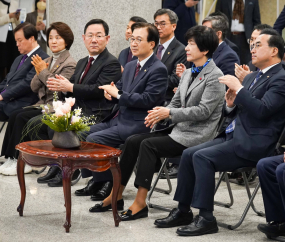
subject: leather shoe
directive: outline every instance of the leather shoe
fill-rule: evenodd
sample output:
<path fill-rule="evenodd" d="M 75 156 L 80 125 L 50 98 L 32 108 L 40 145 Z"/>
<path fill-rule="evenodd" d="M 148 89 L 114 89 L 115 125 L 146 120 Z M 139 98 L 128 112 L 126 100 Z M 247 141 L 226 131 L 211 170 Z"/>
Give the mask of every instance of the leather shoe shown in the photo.
<path fill-rule="evenodd" d="M 218 228 L 217 223 L 215 217 L 214 218 L 212 221 L 209 221 L 202 217 L 198 215 L 194 218 L 194 219 L 192 223 L 187 226 L 183 227 L 177 229 L 176 233 L 179 235 L 186 236 L 197 236 L 207 234 L 216 233 L 218 232 Z"/>
<path fill-rule="evenodd" d="M 110 203 L 108 206 L 103 207 L 103 202 L 99 203 L 101 204 L 95 204 L 95 206 L 91 207 L 89 210 L 89 212 L 105 212 L 111 209 L 112 209 L 112 207 Z M 123 210 L 124 208 L 124 201 L 125 200 L 121 199 L 117 201 L 117 210 Z"/>
<path fill-rule="evenodd" d="M 175 165 L 171 166 L 168 170 L 168 174 L 170 179 L 174 179 L 177 178 L 179 166 L 178 165 Z M 165 173 L 162 173 L 160 178 L 162 179 L 166 179 L 166 177 Z"/>
<path fill-rule="evenodd" d="M 260 224 L 257 226 L 258 230 L 266 234 L 267 236 L 272 237 L 285 236 L 285 223 L 270 222 L 272 223 L 264 224 Z"/>
<path fill-rule="evenodd" d="M 60 168 L 56 166 L 51 166 L 48 171 L 46 175 L 38 178 L 37 181 L 39 183 L 47 183 L 56 176 L 58 172 L 61 172 Z"/>
<path fill-rule="evenodd" d="M 120 217 L 122 221 L 127 221 L 134 220 L 142 218 L 148 217 L 148 208 L 147 206 L 145 207 L 141 210 L 135 214 L 132 215 L 132 211 L 130 210 L 124 211 L 126 212 L 121 213 Z"/>
<path fill-rule="evenodd" d="M 154 224 L 159 227 L 163 228 L 167 228 L 185 225 L 189 225 L 192 221 L 193 219 L 193 215 L 192 211 L 185 213 L 181 212 L 178 208 L 174 208 L 166 218 L 159 219 L 155 220 Z"/>
<path fill-rule="evenodd" d="M 63 186 L 62 179 L 62 174 L 61 169 L 59 173 L 55 176 L 56 177 L 48 181 L 48 186 L 51 187 L 61 187 Z M 80 174 L 80 172 L 78 169 L 73 173 L 72 180 L 76 180 Z"/>
<path fill-rule="evenodd" d="M 91 200 L 94 201 L 101 201 L 108 197 L 109 196 L 111 192 L 113 187 L 113 183 L 110 181 L 104 183 L 103 184 L 100 190 L 98 190 L 98 192 L 93 195 L 91 195 Z"/>
<path fill-rule="evenodd" d="M 97 193 L 97 191 L 101 188 L 102 184 L 103 183 L 97 183 L 93 181 L 93 177 L 90 181 L 89 179 L 87 186 L 82 189 L 76 190 L 75 193 L 76 196 L 90 196 Z"/>

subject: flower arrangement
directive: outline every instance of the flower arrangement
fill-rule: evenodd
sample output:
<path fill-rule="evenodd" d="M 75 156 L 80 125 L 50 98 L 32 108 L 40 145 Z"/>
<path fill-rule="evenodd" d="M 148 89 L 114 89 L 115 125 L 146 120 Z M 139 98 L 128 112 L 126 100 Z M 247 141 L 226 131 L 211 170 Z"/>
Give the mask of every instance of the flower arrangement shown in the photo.
<path fill-rule="evenodd" d="M 65 102 L 59 101 L 58 102 L 56 93 L 55 95 L 52 107 L 49 105 L 41 105 L 43 114 L 42 118 L 42 122 L 48 126 L 53 130 L 57 132 L 62 132 L 73 131 L 77 132 L 88 131 L 90 130 L 90 125 L 94 125 L 96 119 L 94 116 L 86 117 L 82 116 L 82 109 L 79 108 L 72 111 L 72 107 L 75 103 L 75 98 L 65 98 Z"/>

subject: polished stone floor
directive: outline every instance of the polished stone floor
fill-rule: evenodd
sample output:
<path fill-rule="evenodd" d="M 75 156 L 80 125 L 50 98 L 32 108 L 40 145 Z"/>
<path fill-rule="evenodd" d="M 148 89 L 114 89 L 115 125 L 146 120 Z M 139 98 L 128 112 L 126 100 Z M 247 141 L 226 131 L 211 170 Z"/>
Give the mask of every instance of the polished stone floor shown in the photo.
<path fill-rule="evenodd" d="M 29 241 L 33 242 L 56 241 L 113 241 L 132 242 L 137 241 L 141 242 L 156 241 L 218 241 L 267 241 L 267 238 L 256 229 L 258 223 L 264 223 L 266 219 L 256 216 L 251 209 L 243 224 L 237 229 L 233 231 L 221 228 L 217 234 L 207 235 L 192 238 L 179 236 L 175 234 L 176 228 L 162 229 L 156 228 L 153 223 L 155 219 L 164 217 L 169 213 L 155 209 L 150 209 L 149 216 L 150 217 L 130 222 L 121 222 L 119 227 L 115 227 L 111 211 L 99 214 L 92 214 L 88 212 L 88 209 L 95 204 L 87 197 L 75 197 L 74 191 L 83 187 L 87 184 L 87 179 L 81 179 L 76 185 L 72 187 L 72 211 L 71 222 L 72 226 L 69 234 L 66 234 L 63 225 L 65 221 L 65 211 L 63 193 L 63 188 L 50 188 L 46 185 L 36 183 L 38 175 L 34 173 L 25 176 L 27 192 L 23 218 L 19 216 L 16 210 L 20 200 L 20 190 L 16 176 L 10 177 L 0 175 L 0 242 L 14 242 L 19 241 L 24 242 Z M 235 203 L 231 209 L 219 207 L 215 207 L 215 215 L 218 221 L 229 223 L 233 223 L 240 217 L 244 207 L 247 202 L 247 196 L 244 187 L 232 184 Z M 172 208 L 176 207 L 177 203 L 172 200 L 174 191 L 169 195 L 166 195 L 154 192 L 152 202 Z M 132 177 L 124 193 L 125 204 L 125 208 L 131 205 L 137 191 L 133 186 L 134 175 Z M 224 201 L 228 201 L 227 189 L 223 183 L 214 199 Z M 255 201 L 256 207 L 260 210 L 264 210 L 260 190 Z M 166 180 L 161 180 L 158 184 L 162 187 L 166 187 Z M 0 146 L 3 138 L 3 131 L 0 135 Z M 176 180 L 172 180 L 174 190 L 176 186 Z M 195 215 L 198 212 L 194 210 Z"/>

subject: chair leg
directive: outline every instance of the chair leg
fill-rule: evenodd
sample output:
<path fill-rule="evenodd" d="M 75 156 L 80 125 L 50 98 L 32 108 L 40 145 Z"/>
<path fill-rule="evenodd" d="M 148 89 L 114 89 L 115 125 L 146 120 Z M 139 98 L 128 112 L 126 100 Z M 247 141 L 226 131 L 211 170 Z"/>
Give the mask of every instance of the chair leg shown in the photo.
<path fill-rule="evenodd" d="M 171 190 L 172 192 L 172 187 L 171 182 L 169 177 L 168 172 L 166 168 L 166 163 L 169 161 L 167 160 L 169 159 L 165 158 L 160 169 L 156 178 L 148 194 L 147 199 L 147 205 L 151 208 L 155 208 L 166 211 L 171 211 L 171 209 L 159 205 L 153 204 L 150 201 L 152 195 L 155 190 L 162 193 L 166 194 L 170 194 Z M 164 170 L 168 184 L 169 188 L 170 189 L 166 190 L 160 188 L 156 188 L 156 186 L 161 175 L 163 170 Z"/>
<path fill-rule="evenodd" d="M 224 177 L 227 185 L 227 186 L 230 199 L 230 203 L 225 203 L 217 201 L 214 201 L 214 203 L 215 205 L 224 207 L 229 208 L 233 205 L 234 201 L 232 192 L 228 176 L 227 172 L 222 172 L 222 173 L 219 178 L 219 179 L 215 188 L 215 195 L 220 185 L 222 180 L 223 180 Z"/>
<path fill-rule="evenodd" d="M 247 180 L 245 172 L 242 172 L 242 175 L 245 183 L 245 187 L 248 195 L 249 200 L 250 199 L 252 195 L 251 194 L 248 182 L 248 178 Z M 265 217 L 265 213 L 261 212 L 262 211 L 257 211 L 257 209 L 255 207 L 254 203 L 252 202 L 251 206 L 254 212 L 259 216 Z"/>
<path fill-rule="evenodd" d="M 260 183 L 258 183 L 255 189 L 250 197 L 249 201 L 239 221 L 239 222 L 234 225 L 229 225 L 224 223 L 218 222 L 218 225 L 222 227 L 227 228 L 231 230 L 233 230 L 237 228 L 241 225 L 245 218 L 249 210 L 252 205 L 254 199 L 260 187 Z"/>

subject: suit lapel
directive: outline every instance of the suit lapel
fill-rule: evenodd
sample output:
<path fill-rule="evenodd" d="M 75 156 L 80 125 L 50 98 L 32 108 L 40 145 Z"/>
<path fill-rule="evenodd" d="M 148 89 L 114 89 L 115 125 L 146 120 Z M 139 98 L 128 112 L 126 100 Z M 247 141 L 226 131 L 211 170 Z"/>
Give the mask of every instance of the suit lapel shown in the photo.
<path fill-rule="evenodd" d="M 51 73 L 55 73 L 55 72 L 61 65 L 70 55 L 68 50 L 64 51 L 66 52 L 61 53 L 59 57 L 53 66 L 51 70 L 50 68 Z M 47 63 L 50 65 L 52 61 L 52 57 L 51 59 L 50 57 Z"/>
<path fill-rule="evenodd" d="M 213 55 L 213 60 L 215 61 L 220 55 L 225 46 L 226 43 L 224 42 L 221 44 L 220 44 L 216 50 Z"/>
<path fill-rule="evenodd" d="M 233 10 L 232 5 L 232 3 L 233 5 L 232 0 L 228 0 L 226 1 L 228 5 L 229 11 L 231 18 L 230 20 L 229 18 L 230 25 L 231 27 L 231 22 L 233 14 Z"/>
<path fill-rule="evenodd" d="M 155 58 L 154 53 L 152 57 L 150 57 L 150 58 L 140 70 L 137 76 L 132 82 L 129 87 L 129 91 L 132 91 L 134 88 L 144 76 L 147 72 L 149 68 L 153 63 Z"/>
<path fill-rule="evenodd" d="M 126 85 L 126 91 L 129 92 L 130 92 L 131 88 L 130 90 L 131 85 L 134 80 L 133 79 L 134 76 L 136 71 L 137 61 L 133 61 L 135 62 L 132 62 L 128 65 L 133 65 L 130 68 L 130 72 L 128 76 L 128 81 Z"/>
<path fill-rule="evenodd" d="M 88 62 L 88 57 L 86 57 L 86 59 L 85 57 L 83 61 L 82 59 L 82 63 L 78 70 L 77 75 L 75 79 L 75 84 L 79 84 L 79 80 L 80 80 L 84 70 Z"/>
<path fill-rule="evenodd" d="M 161 63 L 165 63 L 170 56 L 171 56 L 175 49 L 176 43 L 176 39 L 174 36 L 174 38 L 171 42 L 168 47 L 165 51 L 163 56 L 161 60 L 163 62 Z"/>

